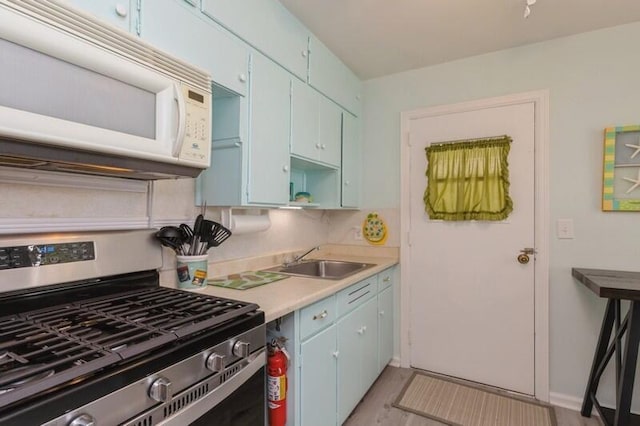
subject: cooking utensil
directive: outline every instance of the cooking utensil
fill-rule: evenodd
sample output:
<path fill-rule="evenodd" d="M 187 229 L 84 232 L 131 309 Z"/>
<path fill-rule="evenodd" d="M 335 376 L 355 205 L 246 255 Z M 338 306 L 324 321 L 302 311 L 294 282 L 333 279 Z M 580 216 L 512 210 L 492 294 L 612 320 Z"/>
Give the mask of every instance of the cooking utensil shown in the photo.
<path fill-rule="evenodd" d="M 183 250 L 184 254 L 188 253 L 190 248 L 189 246 L 189 250 L 186 246 L 191 244 L 194 236 L 194 234 L 192 229 L 189 225 L 182 223 L 178 226 L 182 234 L 183 246 Z"/>
<path fill-rule="evenodd" d="M 160 242 L 163 246 L 168 247 L 172 249 L 178 254 L 184 254 L 185 250 L 184 245 L 183 233 L 180 228 L 173 226 L 165 226 L 155 233 L 155 236 Z"/>
<path fill-rule="evenodd" d="M 207 244 L 199 253 L 204 254 L 212 247 L 217 247 L 232 235 L 231 231 L 222 225 L 216 222 L 212 221 L 213 227 L 207 239 L 206 238 Z"/>
<path fill-rule="evenodd" d="M 202 222 L 204 218 L 202 214 L 199 214 L 196 218 L 193 229 L 193 236 L 191 242 L 191 246 L 189 251 L 189 255 L 195 255 L 199 253 L 198 246 L 198 242 L 200 238 L 201 232 Z"/>
<path fill-rule="evenodd" d="M 163 246 L 170 248 L 180 255 L 184 254 L 182 244 L 175 239 L 176 238 L 164 237 L 156 237 Z"/>
<path fill-rule="evenodd" d="M 199 242 L 199 247 L 198 254 L 202 255 L 206 253 L 208 241 L 210 239 L 211 235 L 216 223 L 212 221 L 208 220 L 203 220 L 201 224 Z"/>

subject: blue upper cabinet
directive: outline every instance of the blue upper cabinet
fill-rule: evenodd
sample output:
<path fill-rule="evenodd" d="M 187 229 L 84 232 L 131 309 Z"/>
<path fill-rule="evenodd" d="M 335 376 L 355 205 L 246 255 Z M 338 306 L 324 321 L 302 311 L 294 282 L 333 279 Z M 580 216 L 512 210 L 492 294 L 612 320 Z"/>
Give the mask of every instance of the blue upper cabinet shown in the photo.
<path fill-rule="evenodd" d="M 360 204 L 361 172 L 361 165 L 362 161 L 360 135 L 360 127 L 359 119 L 344 111 L 342 126 L 342 175 L 341 206 L 347 208 L 358 208 Z"/>
<path fill-rule="evenodd" d="M 308 41 L 309 31 L 276 0 L 244 0 L 240 1 L 226 0 L 202 0 L 202 12 L 216 21 L 285 68 L 299 78 L 306 81 L 307 77 Z"/>
<path fill-rule="evenodd" d="M 283 205 L 289 202 L 290 163 L 289 156 L 290 108 L 290 75 L 272 61 L 256 52 L 252 57 L 252 63 L 250 71 L 250 123 L 248 171 L 248 204 L 270 204 Z"/>
<path fill-rule="evenodd" d="M 292 123 L 291 136 L 291 155 L 334 167 L 339 169 L 341 162 L 341 110 L 338 106 L 306 84 L 294 79 L 292 83 L 291 104 L 291 119 Z"/>
<path fill-rule="evenodd" d="M 128 0 L 66 0 L 69 4 L 101 19 L 124 30 L 129 31 L 134 29 L 133 23 L 136 20 L 131 18 L 132 12 L 135 16 L 135 10 L 131 10 L 131 4 L 136 5 L 135 0 L 131 2 Z"/>
<path fill-rule="evenodd" d="M 166 0 L 155 0 L 145 2 L 141 11 L 141 20 L 140 33 L 141 37 L 157 47 L 175 55 L 180 58 L 206 70 L 212 75 L 212 79 L 215 83 L 241 95 L 246 96 L 248 89 L 248 73 L 249 47 L 222 28 L 202 15 L 199 10 L 186 1 Z"/>
<path fill-rule="evenodd" d="M 308 78 L 309 84 L 325 95 L 333 100 L 355 116 L 359 116 L 361 112 L 361 98 L 362 84 L 356 75 L 345 65 L 323 44 L 312 35 L 309 40 L 309 74 Z"/>

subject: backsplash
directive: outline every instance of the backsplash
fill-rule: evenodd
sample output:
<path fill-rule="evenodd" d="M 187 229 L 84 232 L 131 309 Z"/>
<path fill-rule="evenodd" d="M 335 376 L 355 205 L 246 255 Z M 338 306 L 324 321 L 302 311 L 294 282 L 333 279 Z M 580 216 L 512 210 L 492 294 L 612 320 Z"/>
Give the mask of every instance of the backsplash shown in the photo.
<path fill-rule="evenodd" d="M 41 227 L 51 222 L 90 227 L 111 223 L 114 228 L 120 223 L 127 226 L 145 227 L 150 223 L 156 227 L 183 222 L 191 223 L 201 209 L 194 205 L 195 183 L 193 179 L 166 180 L 153 182 L 148 189 L 146 182 L 130 188 L 100 188 L 99 182 L 95 188 L 86 188 L 73 187 L 74 180 L 81 182 L 85 177 L 77 175 L 67 178 L 65 184 L 41 186 L 37 178 L 25 183 L 8 182 L 7 176 L 0 167 L 0 192 L 3 200 L 15 200 L 11 203 L 3 203 L 0 207 L 0 225 L 4 225 L 5 233 L 10 232 L 12 224 L 17 224 L 23 229 L 28 229 L 28 224 L 35 220 Z M 241 235 L 234 235 L 222 245 L 209 251 L 209 262 L 214 265 L 218 262 L 305 250 L 317 245 L 338 244 L 370 246 L 366 240 L 355 240 L 355 228 L 360 228 L 369 210 L 330 211 L 309 209 L 299 210 L 272 209 L 268 211 L 271 222 L 270 228 L 263 232 Z M 378 213 L 384 218 L 390 234 L 385 247 L 399 247 L 399 209 L 379 209 Z M 167 273 L 175 268 L 175 255 L 165 248 L 163 272 Z M 208 207 L 205 218 L 220 221 L 222 208 Z M 40 176 L 35 171 L 33 177 Z"/>

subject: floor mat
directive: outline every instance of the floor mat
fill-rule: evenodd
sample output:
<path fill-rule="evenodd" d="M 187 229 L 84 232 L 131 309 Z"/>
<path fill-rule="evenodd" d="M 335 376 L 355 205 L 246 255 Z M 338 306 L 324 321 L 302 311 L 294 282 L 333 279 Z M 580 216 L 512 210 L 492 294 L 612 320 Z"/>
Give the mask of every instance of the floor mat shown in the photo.
<path fill-rule="evenodd" d="M 554 412 L 552 407 L 533 400 L 522 399 L 497 391 L 489 391 L 477 386 L 465 384 L 442 377 L 437 377 L 421 372 L 415 372 L 409 380 L 393 405 L 398 408 L 451 425 L 460 426 L 557 426 Z"/>

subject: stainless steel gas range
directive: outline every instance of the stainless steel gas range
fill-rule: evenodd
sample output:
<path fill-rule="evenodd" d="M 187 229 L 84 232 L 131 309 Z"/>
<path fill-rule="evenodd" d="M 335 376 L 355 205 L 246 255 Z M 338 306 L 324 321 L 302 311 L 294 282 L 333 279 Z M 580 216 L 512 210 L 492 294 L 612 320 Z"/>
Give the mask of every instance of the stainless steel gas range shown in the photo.
<path fill-rule="evenodd" d="M 13 236 L 0 238 L 0 425 L 130 425 L 141 426 L 164 425 L 263 425 L 265 417 L 265 333 L 264 314 L 253 304 L 160 287 L 158 269 L 162 263 L 161 250 L 148 230 L 99 233 Z"/>

